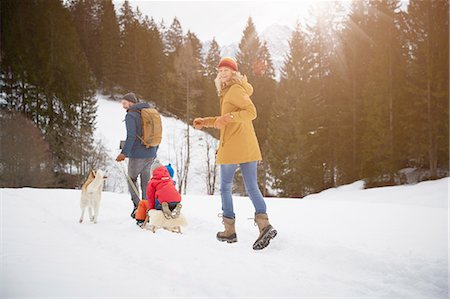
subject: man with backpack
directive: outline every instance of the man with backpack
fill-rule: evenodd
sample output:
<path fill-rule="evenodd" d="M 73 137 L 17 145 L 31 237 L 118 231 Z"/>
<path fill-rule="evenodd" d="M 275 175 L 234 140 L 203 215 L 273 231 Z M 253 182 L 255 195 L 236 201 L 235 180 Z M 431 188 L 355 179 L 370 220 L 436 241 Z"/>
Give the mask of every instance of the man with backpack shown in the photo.
<path fill-rule="evenodd" d="M 150 168 L 157 154 L 158 145 L 161 140 L 161 124 L 159 114 L 157 116 L 159 119 L 157 134 L 159 138 L 158 142 L 148 143 L 144 142 L 144 131 L 148 131 L 148 126 L 142 118 L 143 111 L 157 111 L 150 107 L 149 103 L 139 103 L 134 93 L 126 93 L 122 99 L 122 106 L 127 112 L 125 119 L 127 134 L 126 140 L 122 149 L 121 153 L 117 156 L 116 161 L 120 162 L 128 158 L 128 187 L 134 207 L 130 217 L 135 218 L 135 214 L 140 200 L 147 198 L 146 193 L 146 188 L 150 179 Z M 137 194 L 139 192 L 136 186 L 138 176 L 140 176 L 140 182 L 142 197 Z M 152 139 L 154 136 L 154 129 L 152 126 Z"/>

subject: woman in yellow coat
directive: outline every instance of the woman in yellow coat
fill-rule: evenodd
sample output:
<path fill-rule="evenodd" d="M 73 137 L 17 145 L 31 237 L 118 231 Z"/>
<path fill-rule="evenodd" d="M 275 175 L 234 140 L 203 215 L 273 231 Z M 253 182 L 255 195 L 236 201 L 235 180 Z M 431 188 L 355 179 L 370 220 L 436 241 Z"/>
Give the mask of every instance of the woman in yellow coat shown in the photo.
<path fill-rule="evenodd" d="M 239 73 L 237 64 L 234 59 L 226 57 L 221 59 L 218 68 L 218 74 L 215 82 L 220 100 L 221 116 L 200 118 L 194 119 L 194 128 L 199 129 L 206 127 L 213 127 L 220 130 L 220 141 L 215 163 L 220 164 L 221 180 L 222 215 L 225 231 L 217 233 L 218 241 L 225 241 L 229 243 L 237 242 L 237 237 L 235 229 L 235 215 L 233 209 L 232 192 L 233 178 L 238 165 L 241 170 L 247 192 L 255 208 L 255 220 L 261 233 L 253 245 L 253 249 L 257 250 L 265 248 L 278 232 L 270 225 L 266 211 L 266 205 L 257 183 L 257 162 L 262 159 L 260 150 L 252 121 L 257 117 L 256 109 L 250 97 L 253 92 L 253 87 L 247 82 L 247 78 Z"/>

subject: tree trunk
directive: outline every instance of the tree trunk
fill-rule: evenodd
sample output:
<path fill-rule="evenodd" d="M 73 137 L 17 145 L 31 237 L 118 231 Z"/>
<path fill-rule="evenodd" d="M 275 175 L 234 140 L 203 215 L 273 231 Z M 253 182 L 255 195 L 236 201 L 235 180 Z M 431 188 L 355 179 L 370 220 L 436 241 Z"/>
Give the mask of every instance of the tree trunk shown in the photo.
<path fill-rule="evenodd" d="M 392 172 L 395 168 L 394 145 L 393 118 L 394 120 L 393 109 L 393 103 L 394 99 L 393 92 L 393 77 L 392 48 L 390 43 L 388 43 L 388 56 L 389 72 L 388 76 L 389 80 L 389 92 L 388 90 L 389 96 L 388 95 L 389 103 L 389 137 L 388 135 L 389 141 L 389 155 L 391 160 L 390 163 L 390 167 L 389 172 L 390 176 L 390 180 L 394 180 Z M 392 32 L 389 28 L 389 42 L 392 38 Z"/>
<path fill-rule="evenodd" d="M 187 141 L 187 149 L 186 161 L 184 167 L 184 187 L 183 194 L 186 194 L 187 183 L 187 179 L 190 161 L 190 134 L 189 113 L 189 91 L 190 93 L 189 87 L 190 89 L 189 80 L 189 76 L 187 76 L 186 87 L 187 88 L 186 93 L 186 115 L 187 135 L 186 134 Z"/>
<path fill-rule="evenodd" d="M 427 60 L 427 109 L 428 131 L 428 137 L 429 147 L 428 151 L 429 161 L 429 165 L 430 173 L 432 177 L 437 177 L 437 156 L 436 154 L 437 150 L 434 131 L 433 117 L 432 96 L 432 86 L 431 88 L 432 80 L 432 64 L 431 37 L 431 30 L 432 32 L 431 23 L 431 6 L 433 2 L 429 1 L 427 7 L 428 18 L 427 19 L 427 56 L 426 54 Z"/>
<path fill-rule="evenodd" d="M 354 60 L 353 62 L 352 87 L 352 176 L 353 174 L 352 180 L 356 179 L 359 175 L 359 167 L 356 166 L 357 162 L 356 156 L 357 154 L 356 143 L 357 135 L 356 137 L 357 132 L 357 128 L 356 120 L 357 122 L 356 95 L 356 78 L 355 69 L 356 65 Z M 353 56 L 355 60 L 355 54 L 353 50 Z"/>

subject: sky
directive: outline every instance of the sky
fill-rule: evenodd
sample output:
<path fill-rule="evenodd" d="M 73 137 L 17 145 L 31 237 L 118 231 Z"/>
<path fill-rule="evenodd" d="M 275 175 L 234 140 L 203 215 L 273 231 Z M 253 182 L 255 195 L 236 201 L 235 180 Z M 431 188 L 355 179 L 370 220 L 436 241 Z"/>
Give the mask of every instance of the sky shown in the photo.
<path fill-rule="evenodd" d="M 163 19 L 166 26 L 169 27 L 176 16 L 181 24 L 184 34 L 189 30 L 195 33 L 202 42 L 211 41 L 214 37 L 220 46 L 226 46 L 240 41 L 249 16 L 251 16 L 259 34 L 271 25 L 276 24 L 289 26 L 293 30 L 297 23 L 305 24 L 309 19 L 311 7 L 316 3 L 321 2 L 332 2 L 332 0 L 293 0 L 271 1 L 188 1 L 175 1 L 169 0 L 163 1 L 141 0 L 129 0 L 133 8 L 139 7 L 142 14 L 154 18 L 159 24 Z M 112 0 L 118 12 L 124 1 L 125 0 Z M 345 8 L 350 6 L 351 0 L 338 0 Z M 406 9 L 409 0 L 401 0 L 401 9 Z"/>
<path fill-rule="evenodd" d="M 159 1 L 131 0 L 130 3 L 134 8 L 138 7 L 143 14 L 154 18 L 158 23 L 163 19 L 167 27 L 171 24 L 175 16 L 178 18 L 185 34 L 189 29 L 197 35 L 201 41 L 206 41 L 210 40 L 214 37 L 220 46 L 228 45 L 234 43 L 238 43 L 242 36 L 248 17 L 251 16 L 258 32 L 261 33 L 264 29 L 273 24 L 287 25 L 293 29 L 297 21 L 304 22 L 310 5 L 316 1 L 311 0 L 283 1 Z M 117 10 L 122 6 L 123 0 L 113 0 Z"/>

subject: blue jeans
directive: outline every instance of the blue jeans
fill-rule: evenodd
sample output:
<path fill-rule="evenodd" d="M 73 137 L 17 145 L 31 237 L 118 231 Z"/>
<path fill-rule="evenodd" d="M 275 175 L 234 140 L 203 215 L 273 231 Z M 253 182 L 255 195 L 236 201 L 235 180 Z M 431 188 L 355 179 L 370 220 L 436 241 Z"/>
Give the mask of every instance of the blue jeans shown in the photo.
<path fill-rule="evenodd" d="M 243 163 L 239 164 L 242 174 L 244 181 L 245 188 L 255 208 L 255 214 L 266 213 L 266 205 L 257 183 L 257 161 L 253 162 Z M 223 216 L 230 218 L 236 218 L 233 209 L 232 191 L 234 174 L 238 166 L 238 164 L 222 164 L 220 169 L 221 173 L 221 184 L 220 188 L 222 201 Z"/>

